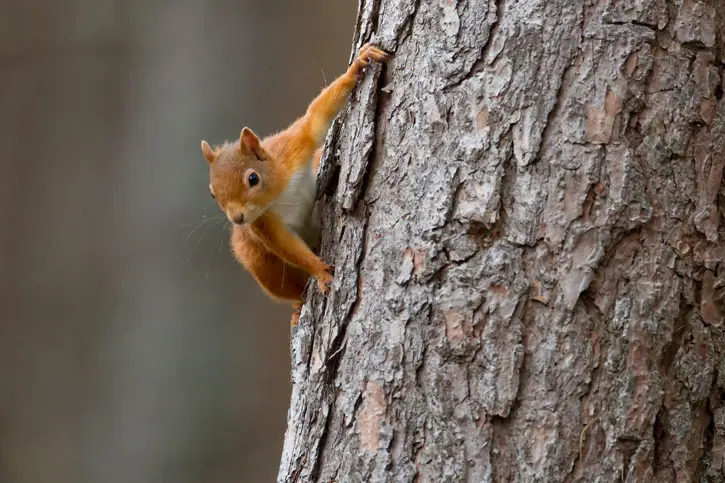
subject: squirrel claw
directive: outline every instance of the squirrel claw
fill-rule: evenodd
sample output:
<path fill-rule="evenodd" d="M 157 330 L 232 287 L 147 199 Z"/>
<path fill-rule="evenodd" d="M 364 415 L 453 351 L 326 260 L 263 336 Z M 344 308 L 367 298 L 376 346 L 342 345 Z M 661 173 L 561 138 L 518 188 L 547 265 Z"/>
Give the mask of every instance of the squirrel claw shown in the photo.
<path fill-rule="evenodd" d="M 320 291 L 325 295 L 329 293 L 330 289 L 333 279 L 334 270 L 334 266 L 325 264 L 324 267 L 324 271 L 315 277 L 317 280 Z"/>
<path fill-rule="evenodd" d="M 356 75 L 358 80 L 359 81 L 363 80 L 366 75 L 368 71 L 368 65 L 364 65 L 357 73 Z"/>
<path fill-rule="evenodd" d="M 331 285 L 332 279 L 328 280 L 330 281 L 326 281 L 318 280 L 318 286 L 321 292 L 325 295 L 329 294 Z"/>
<path fill-rule="evenodd" d="M 373 61 L 384 63 L 388 61 L 391 57 L 390 54 L 378 48 L 371 44 L 366 43 L 359 49 L 357 57 L 355 61 L 356 72 L 358 79 L 363 78 L 367 71 L 370 65 Z"/>
<path fill-rule="evenodd" d="M 367 43 L 362 46 L 358 52 L 358 58 L 366 64 L 372 62 L 370 61 L 385 62 L 392 58 L 390 54 L 375 46 L 369 43 Z"/>

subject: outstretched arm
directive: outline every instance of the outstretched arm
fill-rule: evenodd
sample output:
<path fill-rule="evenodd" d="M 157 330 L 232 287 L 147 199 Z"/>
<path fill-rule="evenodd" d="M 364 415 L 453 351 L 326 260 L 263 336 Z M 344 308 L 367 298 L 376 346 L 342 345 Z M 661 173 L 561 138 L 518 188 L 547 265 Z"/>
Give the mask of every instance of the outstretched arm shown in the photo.
<path fill-rule="evenodd" d="M 287 227 L 277 214 L 272 211 L 268 210 L 250 225 L 253 232 L 269 249 L 278 255 L 281 259 L 290 264 L 298 267 L 315 277 L 322 292 L 327 293 L 333 277 L 330 272 L 332 268 L 313 253 L 307 245 L 298 235 L 291 231 Z"/>
<path fill-rule="evenodd" d="M 336 79 L 319 94 L 310 104 L 305 114 L 291 125 L 288 129 L 278 135 L 280 139 L 285 138 L 285 161 L 292 164 L 296 164 L 302 160 L 311 160 L 314 152 L 322 145 L 333 120 L 344 106 L 349 96 L 361 78 L 372 61 L 385 62 L 391 58 L 389 54 L 369 44 L 365 44 L 359 51 L 356 58 L 345 73 Z"/>
<path fill-rule="evenodd" d="M 348 97 L 364 74 L 366 69 L 372 61 L 385 62 L 390 58 L 389 54 L 369 44 L 365 44 L 359 51 L 357 57 L 350 66 L 346 73 L 337 78 L 331 85 L 326 88 L 311 102 L 305 115 L 302 119 L 303 127 L 314 141 L 315 146 L 321 145 L 332 122 L 344 105 Z"/>

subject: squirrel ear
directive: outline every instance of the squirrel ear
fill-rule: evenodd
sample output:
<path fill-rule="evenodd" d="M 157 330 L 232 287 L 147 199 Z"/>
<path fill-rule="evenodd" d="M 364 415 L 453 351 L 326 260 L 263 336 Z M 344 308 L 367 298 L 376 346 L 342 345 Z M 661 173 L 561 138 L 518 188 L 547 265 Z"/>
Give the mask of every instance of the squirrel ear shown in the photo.
<path fill-rule="evenodd" d="M 255 155 L 258 159 L 262 160 L 266 158 L 265 152 L 261 147 L 259 138 L 252 130 L 245 126 L 241 132 L 240 139 L 240 147 L 243 151 L 247 151 Z"/>
<path fill-rule="evenodd" d="M 201 143 L 201 149 L 204 156 L 210 164 L 216 159 L 217 155 L 211 148 L 208 143 L 204 140 L 202 140 Z"/>

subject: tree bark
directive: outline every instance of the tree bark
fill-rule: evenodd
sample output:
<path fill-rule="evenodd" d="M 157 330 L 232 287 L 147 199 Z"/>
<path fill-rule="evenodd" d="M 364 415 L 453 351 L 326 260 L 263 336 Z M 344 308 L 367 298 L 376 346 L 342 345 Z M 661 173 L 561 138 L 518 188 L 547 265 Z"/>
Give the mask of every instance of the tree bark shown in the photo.
<path fill-rule="evenodd" d="M 299 326 L 292 335 L 293 391 L 278 482 L 372 481 L 423 482 L 725 481 L 725 303 L 725 190 L 722 183 L 725 160 L 725 103 L 722 99 L 725 56 L 725 1 L 606 0 L 439 1 L 373 0 L 360 3 L 354 47 L 371 39 L 396 55 L 392 63 L 363 82 L 332 131 L 321 170 L 321 188 L 326 197 L 322 257 L 336 266 L 335 282 L 328 298 L 310 288 Z"/>

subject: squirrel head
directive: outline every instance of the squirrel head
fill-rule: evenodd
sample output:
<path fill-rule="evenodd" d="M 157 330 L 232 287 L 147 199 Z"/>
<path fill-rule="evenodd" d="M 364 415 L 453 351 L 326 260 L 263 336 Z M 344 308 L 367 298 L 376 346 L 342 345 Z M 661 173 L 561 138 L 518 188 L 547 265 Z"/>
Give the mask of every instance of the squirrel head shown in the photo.
<path fill-rule="evenodd" d="M 259 138 L 246 126 L 242 131 L 238 141 L 227 143 L 213 150 L 206 141 L 201 141 L 201 150 L 210 167 L 210 191 L 215 200 L 231 222 L 239 225 L 252 222 L 263 213 L 272 201 L 276 198 L 278 190 L 275 182 L 274 167 L 270 155 L 262 148 Z"/>

